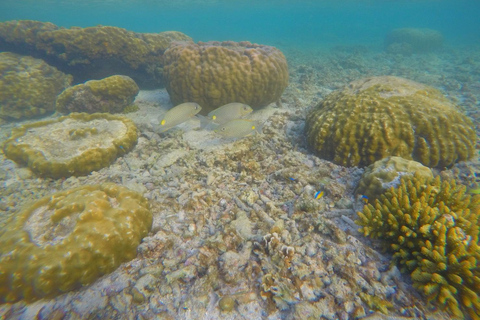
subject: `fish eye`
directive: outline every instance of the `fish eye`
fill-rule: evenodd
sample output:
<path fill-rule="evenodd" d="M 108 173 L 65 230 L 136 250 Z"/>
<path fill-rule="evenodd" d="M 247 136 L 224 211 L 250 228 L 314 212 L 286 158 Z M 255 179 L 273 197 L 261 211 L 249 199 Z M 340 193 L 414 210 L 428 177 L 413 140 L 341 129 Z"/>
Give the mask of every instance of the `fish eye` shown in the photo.
<path fill-rule="evenodd" d="M 226 127 L 222 127 L 221 130 L 224 131 L 226 130 Z"/>

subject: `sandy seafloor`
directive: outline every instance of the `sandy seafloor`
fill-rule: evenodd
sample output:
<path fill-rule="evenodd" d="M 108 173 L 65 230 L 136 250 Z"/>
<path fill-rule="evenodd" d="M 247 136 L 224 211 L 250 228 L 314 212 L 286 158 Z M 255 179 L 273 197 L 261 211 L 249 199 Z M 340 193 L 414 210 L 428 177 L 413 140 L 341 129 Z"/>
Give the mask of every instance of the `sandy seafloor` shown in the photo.
<path fill-rule="evenodd" d="M 342 167 L 317 157 L 307 150 L 303 134 L 306 112 L 328 94 L 354 80 L 373 75 L 396 75 L 434 86 L 459 103 L 478 125 L 480 118 L 480 48 L 446 49 L 440 52 L 406 57 L 372 51 L 362 45 L 309 52 L 291 48 L 283 49 L 289 63 L 290 83 L 279 102 L 254 113 L 252 117 L 266 122 L 262 134 L 231 141 L 220 140 L 213 131 L 198 130 L 198 120 L 193 119 L 160 136 L 155 133 L 150 122 L 171 105 L 166 90 L 141 91 L 136 100 L 140 110 L 126 115 L 136 123 L 141 135 L 135 148 L 108 167 L 87 176 L 55 180 L 39 178 L 0 154 L 0 226 L 23 205 L 53 192 L 82 185 L 111 181 L 140 192 L 151 201 L 154 220 L 152 230 L 139 247 L 137 257 L 88 286 L 49 300 L 41 300 L 27 305 L 22 302 L 0 305 L 0 319 L 328 319 L 450 319 L 430 305 L 412 288 L 410 278 L 389 265 L 389 254 L 383 252 L 380 242 L 368 239 L 359 234 L 353 221 L 362 205 L 353 195 L 363 169 Z M 478 151 L 474 159 L 439 173 L 446 177 L 457 178 L 469 186 L 475 182 L 474 172 L 479 172 Z M 373 310 L 357 295 L 361 291 L 391 302 L 387 316 Z M 5 141 L 15 123 L 3 123 L 0 128 L 0 140 Z M 222 311 L 218 305 L 233 301 L 232 311 Z M 317 201 L 312 197 L 317 190 L 325 190 L 325 195 Z"/>

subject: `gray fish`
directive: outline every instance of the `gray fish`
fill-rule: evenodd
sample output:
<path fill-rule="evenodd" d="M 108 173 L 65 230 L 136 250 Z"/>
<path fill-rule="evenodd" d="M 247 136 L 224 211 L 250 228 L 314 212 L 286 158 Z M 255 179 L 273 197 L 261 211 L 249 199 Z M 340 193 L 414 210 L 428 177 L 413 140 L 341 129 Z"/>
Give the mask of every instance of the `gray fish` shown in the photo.
<path fill-rule="evenodd" d="M 201 109 L 200 105 L 194 102 L 186 102 L 188 103 L 183 103 L 176 106 L 166 112 L 166 113 L 159 117 L 160 132 L 164 132 L 175 126 L 184 122 L 196 115 Z"/>
<path fill-rule="evenodd" d="M 233 102 L 235 103 L 229 103 L 222 106 L 210 112 L 207 117 L 201 117 L 201 128 L 203 128 L 209 124 L 212 123 L 219 125 L 224 124 L 232 120 L 241 118 L 251 113 L 253 110 L 251 107 L 245 104 L 241 103 Z"/>
<path fill-rule="evenodd" d="M 256 132 L 261 133 L 263 125 L 256 121 L 247 119 L 234 119 L 218 127 L 215 131 L 216 132 L 225 138 L 240 138 Z"/>

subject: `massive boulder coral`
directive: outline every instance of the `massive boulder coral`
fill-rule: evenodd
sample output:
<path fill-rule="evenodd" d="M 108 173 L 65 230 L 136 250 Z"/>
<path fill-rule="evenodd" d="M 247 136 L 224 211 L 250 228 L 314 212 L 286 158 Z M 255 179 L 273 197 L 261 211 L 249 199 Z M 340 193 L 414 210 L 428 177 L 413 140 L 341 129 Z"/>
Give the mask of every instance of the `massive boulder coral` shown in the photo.
<path fill-rule="evenodd" d="M 359 219 L 355 222 L 361 226 L 360 232 L 367 236 L 384 240 L 393 252 L 394 262 L 398 263 L 403 271 L 411 272 L 413 283 L 428 299 L 436 301 L 442 309 L 447 309 L 454 317 L 464 318 L 464 314 L 468 314 L 472 319 L 480 319 L 480 203 L 480 196 L 467 194 L 465 186 L 458 185 L 453 181 L 442 181 L 439 176 L 435 179 L 427 179 L 416 175 L 403 177 L 398 188 L 392 188 L 372 204 L 365 205 L 363 212 L 358 213 Z"/>
<path fill-rule="evenodd" d="M 32 123 L 14 129 L 10 138 L 5 142 L 4 151 L 6 156 L 18 163 L 26 165 L 33 171 L 39 175 L 54 178 L 66 177 L 74 175 L 86 175 L 109 165 L 119 156 L 129 151 L 136 144 L 138 136 L 136 127 L 132 121 L 125 117 L 99 113 L 94 114 L 78 113 L 74 113 L 57 119 Z"/>
<path fill-rule="evenodd" d="M 55 100 L 57 96 L 62 90 L 70 85 L 72 78 L 41 60 L 8 52 L 0 52 L 0 118 L 9 120 L 34 117 L 46 114 L 55 110 Z"/>
<path fill-rule="evenodd" d="M 318 156 L 344 166 L 367 166 L 378 160 L 390 156 L 398 156 L 419 162 L 428 167 L 449 167 L 459 161 L 467 160 L 473 156 L 475 150 L 476 136 L 472 121 L 466 116 L 449 100 L 434 88 L 402 78 L 389 76 L 382 76 L 362 79 L 351 83 L 343 89 L 332 93 L 309 112 L 306 121 L 306 137 L 309 146 Z"/>
<path fill-rule="evenodd" d="M 407 55 L 413 53 L 424 53 L 436 50 L 442 47 L 443 43 L 443 36 L 439 31 L 425 28 L 399 28 L 391 31 L 386 35 L 384 43 L 386 51 L 390 53 L 401 53 Z"/>
<path fill-rule="evenodd" d="M 102 275 L 110 273 L 122 263 L 135 257 L 137 248 L 142 238 L 146 236 L 152 226 L 152 217 L 147 200 L 137 193 L 112 183 L 85 186 L 56 193 L 41 199 L 19 211 L 0 233 L 0 303 L 12 302 L 24 299 L 28 301 L 51 297 L 90 284 Z"/>
<path fill-rule="evenodd" d="M 141 88 L 156 88 L 163 85 L 162 69 L 163 65 L 163 53 L 173 41 L 191 41 L 191 38 L 180 32 L 171 31 L 158 33 L 135 33 L 121 28 L 106 26 L 100 26 L 84 28 L 73 27 L 69 29 L 62 28 L 52 24 L 35 21 L 23 20 L 15 21 L 0 22 L 0 51 L 9 51 L 29 55 L 43 59 L 63 72 L 73 75 L 75 83 L 80 83 L 94 79 L 101 79 L 112 75 L 121 74 L 131 76 Z"/>
<path fill-rule="evenodd" d="M 192 101 L 197 102 L 202 108 L 202 113 L 205 114 L 225 104 L 233 102 L 239 102 L 247 104 L 255 109 L 266 105 L 279 99 L 288 83 L 288 67 L 287 62 L 282 52 L 274 47 L 243 42 L 229 42 L 201 42 L 197 44 L 184 42 L 174 44 L 164 53 L 165 61 L 164 72 L 167 90 L 174 104 Z"/>
<path fill-rule="evenodd" d="M 127 76 L 116 75 L 99 80 L 92 80 L 85 83 L 70 87 L 63 91 L 58 97 L 56 101 L 56 110 L 63 113 L 80 112 L 94 113 L 98 112 L 119 113 L 123 111 L 126 107 L 131 105 L 139 91 L 138 87 L 134 80 Z"/>

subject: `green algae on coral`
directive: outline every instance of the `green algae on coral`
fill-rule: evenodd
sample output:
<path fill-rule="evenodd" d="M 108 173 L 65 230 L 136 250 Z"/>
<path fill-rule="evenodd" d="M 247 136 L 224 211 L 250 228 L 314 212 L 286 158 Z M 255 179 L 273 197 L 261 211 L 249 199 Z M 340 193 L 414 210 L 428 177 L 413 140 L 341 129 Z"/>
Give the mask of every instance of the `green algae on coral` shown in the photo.
<path fill-rule="evenodd" d="M 456 106 L 436 89 L 410 80 L 388 76 L 361 79 L 353 82 L 342 90 L 334 92 L 328 96 L 307 115 L 305 128 L 308 146 L 317 154 L 325 159 L 344 166 L 367 166 L 378 160 L 390 156 L 399 156 L 409 160 L 415 160 L 429 167 L 448 167 L 458 162 L 471 158 L 475 152 L 476 134 L 471 120 L 460 112 Z"/>
<path fill-rule="evenodd" d="M 70 85 L 72 78 L 41 60 L 27 56 L 23 56 L 8 52 L 0 52 L 0 117 L 8 120 L 34 117 L 43 115 L 47 113 L 55 111 L 55 100 L 57 96 L 62 90 Z"/>
<path fill-rule="evenodd" d="M 29 124 L 13 129 L 11 137 L 5 142 L 4 151 L 6 156 L 18 163 L 26 165 L 33 171 L 42 176 L 57 178 L 75 175 L 86 175 L 109 165 L 119 156 L 132 149 L 138 138 L 136 127 L 132 121 L 124 117 L 101 113 L 92 114 L 80 113 L 74 113 L 54 120 L 42 121 Z"/>
<path fill-rule="evenodd" d="M 99 80 L 92 80 L 66 89 L 59 95 L 56 101 L 56 110 L 63 113 L 78 112 L 84 112 L 93 113 L 98 112 L 115 113 L 119 113 L 132 104 L 139 91 L 138 87 L 134 80 L 127 76 L 115 75 Z"/>
<path fill-rule="evenodd" d="M 139 194 L 121 186 L 110 183 L 99 185 L 84 186 L 56 193 L 41 199 L 17 213 L 0 234 L 0 303 L 11 302 L 23 299 L 27 301 L 53 297 L 91 283 L 101 276 L 112 272 L 123 262 L 130 260 L 136 256 L 136 249 L 142 238 L 146 236 L 152 226 L 152 215 L 149 209 L 148 201 Z"/>
<path fill-rule="evenodd" d="M 480 247 L 479 243 L 480 229 L 480 196 L 466 194 L 466 186 L 457 185 L 455 181 L 443 181 L 438 177 L 434 179 L 427 179 L 417 176 L 411 177 L 402 177 L 399 188 L 392 188 L 372 204 L 365 205 L 363 212 L 358 213 L 359 219 L 355 222 L 361 226 L 360 230 L 364 235 L 385 240 L 393 252 L 393 261 L 399 264 L 402 270 L 410 272 L 415 286 L 431 301 L 436 301 L 441 308 L 446 310 L 456 317 L 463 317 L 466 312 L 472 319 L 480 319 Z"/>

